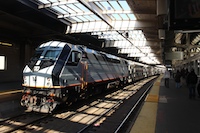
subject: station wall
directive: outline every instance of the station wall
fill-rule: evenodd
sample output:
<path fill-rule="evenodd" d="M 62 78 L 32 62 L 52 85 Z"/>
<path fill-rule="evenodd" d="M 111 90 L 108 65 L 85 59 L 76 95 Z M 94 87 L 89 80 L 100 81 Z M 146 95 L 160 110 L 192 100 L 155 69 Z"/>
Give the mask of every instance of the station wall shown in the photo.
<path fill-rule="evenodd" d="M 22 81 L 22 75 L 23 69 L 25 65 L 31 57 L 33 52 L 33 51 L 30 46 L 31 45 L 26 45 L 22 43 L 20 44 L 21 43 L 6 45 L 0 43 L 0 55 L 1 57 L 5 57 L 5 66 L 3 69 L 2 65 L 4 65 L 1 61 L 0 78 L 0 83 L 3 82 L 9 82 Z"/>

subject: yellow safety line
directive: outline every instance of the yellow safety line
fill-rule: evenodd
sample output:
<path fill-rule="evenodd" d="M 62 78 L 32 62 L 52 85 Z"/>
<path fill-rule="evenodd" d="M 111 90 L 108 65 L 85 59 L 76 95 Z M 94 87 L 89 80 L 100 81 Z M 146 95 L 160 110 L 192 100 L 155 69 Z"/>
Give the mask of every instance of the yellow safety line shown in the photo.
<path fill-rule="evenodd" d="M 0 92 L 0 95 L 3 95 L 16 93 L 23 92 L 23 90 L 14 90 L 16 91 L 12 91 Z"/>
<path fill-rule="evenodd" d="M 148 94 L 145 100 L 147 102 L 158 102 L 159 100 L 159 96 L 157 95 Z"/>

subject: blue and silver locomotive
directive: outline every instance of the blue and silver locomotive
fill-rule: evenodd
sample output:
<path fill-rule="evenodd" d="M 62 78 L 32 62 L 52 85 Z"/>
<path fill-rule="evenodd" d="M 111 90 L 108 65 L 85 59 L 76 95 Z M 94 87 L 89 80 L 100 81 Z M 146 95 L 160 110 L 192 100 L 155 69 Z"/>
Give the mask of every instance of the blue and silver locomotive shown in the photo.
<path fill-rule="evenodd" d="M 92 95 L 103 92 L 107 89 L 115 88 L 145 77 L 148 76 L 147 72 L 144 65 L 137 63 L 131 62 L 127 60 L 108 54 L 90 49 L 84 46 L 78 45 L 73 45 L 65 42 L 55 41 L 51 41 L 44 43 L 37 48 L 35 54 L 30 61 L 25 67 L 23 71 L 23 79 L 24 95 L 22 96 L 21 103 L 22 106 L 26 106 L 28 110 L 47 113 L 51 112 L 55 109 L 58 104 L 64 103 L 69 104 L 79 99 L 84 99 Z"/>

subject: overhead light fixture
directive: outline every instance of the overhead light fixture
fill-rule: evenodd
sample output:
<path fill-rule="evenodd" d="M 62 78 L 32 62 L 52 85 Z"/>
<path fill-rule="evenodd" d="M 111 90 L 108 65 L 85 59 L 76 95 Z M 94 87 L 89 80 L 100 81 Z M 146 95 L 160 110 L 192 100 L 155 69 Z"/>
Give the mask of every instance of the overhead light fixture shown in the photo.
<path fill-rule="evenodd" d="M 11 47 L 12 45 L 13 44 L 2 42 L 0 42 L 0 45 L 9 46 Z"/>

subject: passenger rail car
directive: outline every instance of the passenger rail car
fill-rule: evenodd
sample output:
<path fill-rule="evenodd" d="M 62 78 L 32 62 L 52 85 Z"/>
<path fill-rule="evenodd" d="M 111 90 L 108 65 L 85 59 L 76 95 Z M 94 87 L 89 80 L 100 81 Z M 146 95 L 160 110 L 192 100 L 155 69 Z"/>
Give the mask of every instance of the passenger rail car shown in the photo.
<path fill-rule="evenodd" d="M 108 89 L 119 87 L 124 85 L 146 77 L 154 75 L 148 73 L 149 71 L 147 65 L 140 63 L 135 62 L 124 59 L 105 53 L 93 50 L 83 46 L 77 45 L 73 45 L 65 42 L 55 41 L 50 41 L 45 43 L 44 43 L 37 48 L 35 54 L 28 64 L 25 67 L 23 71 L 23 77 L 24 81 L 23 85 L 24 89 L 24 94 L 21 100 L 21 105 L 26 107 L 30 110 L 47 113 L 51 112 L 55 109 L 58 104 L 64 103 L 69 104 L 79 99 L 84 99 L 90 96 L 95 94 L 100 93 Z"/>

